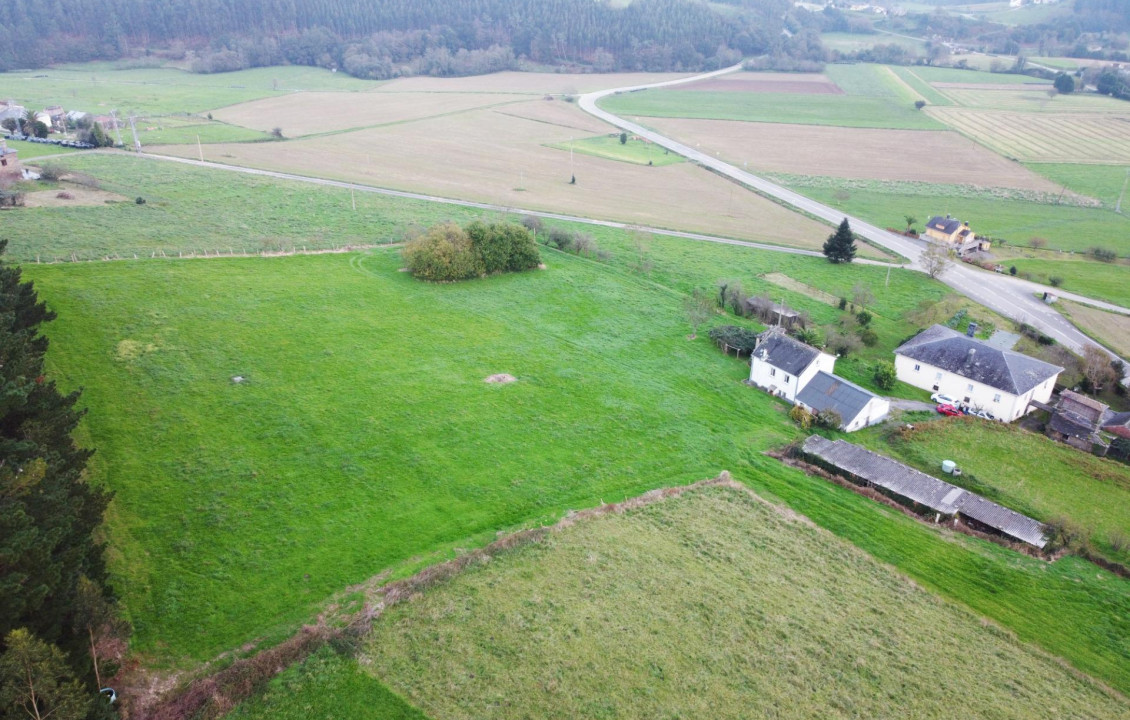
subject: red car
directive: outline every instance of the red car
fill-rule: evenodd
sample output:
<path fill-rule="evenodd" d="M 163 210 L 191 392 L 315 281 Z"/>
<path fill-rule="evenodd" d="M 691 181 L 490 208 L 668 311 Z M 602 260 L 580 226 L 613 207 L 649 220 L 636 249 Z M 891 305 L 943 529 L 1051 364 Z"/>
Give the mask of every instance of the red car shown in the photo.
<path fill-rule="evenodd" d="M 948 416 L 959 416 L 963 414 L 960 410 L 951 405 L 945 404 L 939 404 L 936 409 L 938 413 Z"/>

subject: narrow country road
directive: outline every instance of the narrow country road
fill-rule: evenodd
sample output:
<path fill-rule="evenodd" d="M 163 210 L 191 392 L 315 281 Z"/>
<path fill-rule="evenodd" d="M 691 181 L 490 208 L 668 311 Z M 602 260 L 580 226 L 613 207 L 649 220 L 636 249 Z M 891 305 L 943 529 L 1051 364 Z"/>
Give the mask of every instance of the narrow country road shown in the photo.
<path fill-rule="evenodd" d="M 846 216 L 855 233 L 910 260 L 912 269 L 922 270 L 921 258 L 927 243 L 889 232 L 808 198 L 677 141 L 599 108 L 598 101 L 607 96 L 698 81 L 741 70 L 741 64 L 691 77 L 657 83 L 591 92 L 580 96 L 578 106 L 595 117 L 694 161 L 711 170 L 763 194 L 773 197 L 805 213 L 836 225 Z M 1009 276 L 996 274 L 955 263 L 940 276 L 940 280 L 971 299 L 1013 320 L 1030 324 L 1077 353 L 1081 353 L 1084 344 L 1096 344 L 1040 298 L 1044 292 L 1061 295 L 1120 313 L 1130 314 L 1130 309 L 1070 294 L 1061 293 L 1055 289 Z M 1107 349 L 1112 358 L 1118 356 Z"/>

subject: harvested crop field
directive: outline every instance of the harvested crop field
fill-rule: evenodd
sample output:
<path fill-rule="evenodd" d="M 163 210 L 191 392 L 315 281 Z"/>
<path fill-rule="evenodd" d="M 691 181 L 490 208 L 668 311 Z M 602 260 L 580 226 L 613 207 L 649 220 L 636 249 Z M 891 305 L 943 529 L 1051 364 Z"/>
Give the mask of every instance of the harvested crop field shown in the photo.
<path fill-rule="evenodd" d="M 930 114 L 966 135 L 1008 157 L 1029 162 L 1100 163 L 1130 163 L 1130 116 L 1112 116 L 1093 114 L 1038 114 L 983 111 L 951 107 L 929 109 Z"/>
<path fill-rule="evenodd" d="M 982 185 L 1057 192 L 1060 188 L 1049 180 L 1018 164 L 1009 161 L 952 131 L 889 130 L 693 119 L 657 118 L 648 122 L 657 129 L 712 154 L 717 153 L 734 164 L 768 172 L 886 180 L 908 180 L 937 183 L 969 183 Z M 927 162 L 924 158 L 940 158 L 939 162 Z"/>
<path fill-rule="evenodd" d="M 843 541 L 740 487 L 705 487 L 638 509 L 581 520 L 541 541 L 493 559 L 384 613 L 363 649 L 359 665 L 432 718 L 548 718 L 949 717 L 959 702 L 963 713 L 996 718 L 1065 717 L 1124 718 L 1128 706 L 1035 649 L 932 594 Z"/>
<path fill-rule="evenodd" d="M 1130 316 L 1105 311 L 1085 305 L 1061 299 L 1059 303 L 1060 307 L 1074 324 L 1089 335 L 1124 357 L 1130 357 Z"/>
<path fill-rule="evenodd" d="M 217 161 L 520 208 L 561 212 L 602 219 L 708 233 L 818 250 L 828 233 L 828 228 L 688 163 L 648 167 L 574 153 L 545 146 L 582 138 L 576 129 L 514 116 L 529 107 L 545 113 L 552 104 L 540 99 L 505 106 L 502 112 L 486 109 L 347 133 L 287 142 L 282 152 L 278 143 L 233 144 L 205 147 L 205 158 Z M 193 158 L 196 147 L 166 147 L 164 153 Z M 571 118 L 576 110 L 562 103 L 559 111 Z"/>
<path fill-rule="evenodd" d="M 518 101 L 524 98 L 506 94 L 472 93 L 355 93 L 314 92 L 293 94 L 253 101 L 215 111 L 212 115 L 224 122 L 259 130 L 268 131 L 278 126 L 287 138 L 410 121 Z"/>
<path fill-rule="evenodd" d="M 617 73 L 603 74 L 533 73 L 508 71 L 487 75 L 453 78 L 416 77 L 396 80 L 382 85 L 377 92 L 401 92 L 412 91 L 435 92 L 483 92 L 570 95 L 602 89 L 655 83 L 687 77 L 688 73 Z"/>

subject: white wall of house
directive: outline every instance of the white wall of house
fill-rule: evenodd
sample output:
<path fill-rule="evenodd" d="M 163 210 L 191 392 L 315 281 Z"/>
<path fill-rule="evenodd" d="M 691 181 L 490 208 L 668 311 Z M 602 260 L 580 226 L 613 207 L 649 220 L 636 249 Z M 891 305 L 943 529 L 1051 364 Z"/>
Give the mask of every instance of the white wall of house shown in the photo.
<path fill-rule="evenodd" d="M 856 417 L 849 420 L 845 419 L 844 431 L 851 432 L 882 422 L 890 412 L 890 402 L 885 398 L 876 396 L 869 401 Z"/>
<path fill-rule="evenodd" d="M 987 411 L 996 417 L 1011 422 L 1027 413 L 1030 401 L 1049 402 L 1054 385 L 1055 377 L 1050 378 L 1040 385 L 1020 396 L 997 389 L 902 355 L 895 355 L 896 378 L 914 386 L 933 392 L 939 392 L 952 397 L 964 404 Z"/>
<path fill-rule="evenodd" d="M 755 351 L 751 358 L 751 366 L 750 381 L 757 386 L 774 392 L 794 403 L 796 396 L 804 386 L 821 370 L 832 374 L 836 357 L 820 352 L 815 359 L 802 372 L 799 376 L 789 374 L 765 361 L 758 358 Z"/>

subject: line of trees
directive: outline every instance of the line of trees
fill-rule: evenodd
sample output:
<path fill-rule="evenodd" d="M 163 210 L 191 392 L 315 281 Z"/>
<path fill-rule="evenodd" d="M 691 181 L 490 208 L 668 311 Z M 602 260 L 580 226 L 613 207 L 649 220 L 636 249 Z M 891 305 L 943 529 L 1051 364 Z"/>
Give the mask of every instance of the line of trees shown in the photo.
<path fill-rule="evenodd" d="M 71 435 L 84 413 L 76 408 L 79 392 L 63 393 L 45 376 L 44 357 L 49 341 L 39 333 L 42 325 L 56 317 L 38 298 L 32 283 L 22 281 L 20 268 L 0 263 L 0 385 L 5 389 L 0 395 L 0 713 L 5 717 L 51 717 L 60 720 L 97 716 L 106 707 L 99 704 L 98 687 L 112 659 L 100 651 L 111 635 L 124 636 L 112 595 L 107 589 L 102 547 L 94 538 L 111 495 L 86 481 L 84 470 L 92 451 L 77 447 Z M 0 241 L 1 254 L 7 241 Z"/>
<path fill-rule="evenodd" d="M 680 0 L 639 0 L 618 8 L 604 0 L 477 0 L 468 3 L 445 0 L 88 0 L 61 6 L 36 0 L 7 0 L 0 4 L 0 70 L 41 66 L 54 62 L 128 57 L 150 49 L 201 50 L 194 69 L 213 72 L 285 63 L 337 67 L 362 77 L 383 78 L 409 73 L 460 74 L 509 66 L 520 58 L 537 64 L 586 66 L 596 70 L 698 70 L 773 51 L 786 21 L 797 25 L 789 0 L 727 0 L 718 4 Z"/>

